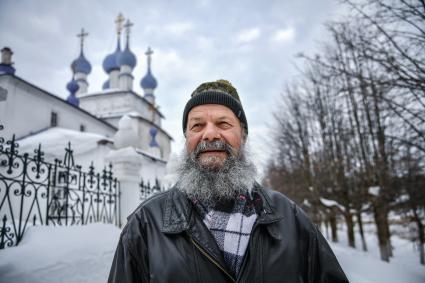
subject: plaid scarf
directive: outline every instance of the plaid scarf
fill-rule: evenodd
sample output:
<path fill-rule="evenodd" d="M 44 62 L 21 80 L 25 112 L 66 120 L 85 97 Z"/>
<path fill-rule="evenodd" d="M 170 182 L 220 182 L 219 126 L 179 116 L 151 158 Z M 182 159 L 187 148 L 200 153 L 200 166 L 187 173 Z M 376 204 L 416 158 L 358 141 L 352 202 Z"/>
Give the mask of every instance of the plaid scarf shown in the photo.
<path fill-rule="evenodd" d="M 223 253 L 223 257 L 228 269 L 236 278 L 240 270 L 249 241 L 253 226 L 257 218 L 257 212 L 260 206 L 261 200 L 259 194 L 253 193 L 251 198 L 249 194 L 243 195 L 239 195 L 235 201 L 225 204 L 218 205 L 213 208 L 205 206 L 200 202 L 196 200 L 192 200 L 196 209 L 201 216 L 205 224 L 212 234 L 219 248 Z"/>

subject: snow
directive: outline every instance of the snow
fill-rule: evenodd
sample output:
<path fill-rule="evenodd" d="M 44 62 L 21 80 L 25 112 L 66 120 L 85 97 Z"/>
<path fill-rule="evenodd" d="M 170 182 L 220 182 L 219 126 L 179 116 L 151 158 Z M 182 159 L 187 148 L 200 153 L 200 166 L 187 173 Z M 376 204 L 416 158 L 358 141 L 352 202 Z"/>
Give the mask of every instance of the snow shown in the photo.
<path fill-rule="evenodd" d="M 369 186 L 368 191 L 370 195 L 378 197 L 380 193 L 380 187 L 378 186 L 373 186 L 371 187 L 370 188 Z"/>
<path fill-rule="evenodd" d="M 39 144 L 42 143 L 42 150 L 47 154 L 51 154 L 60 153 L 61 156 L 64 152 L 64 149 L 68 146 L 68 142 L 70 142 L 75 155 L 83 154 L 89 152 L 98 147 L 99 142 L 108 142 L 112 144 L 113 140 L 102 135 L 85 132 L 81 132 L 62 128 L 55 127 L 27 137 L 18 141 L 19 145 L 19 150 L 21 153 L 26 152 L 32 154 Z M 76 148 L 75 145 L 79 145 Z"/>
<path fill-rule="evenodd" d="M 45 283 L 56 282 L 65 283 L 78 282 L 103 283 L 107 281 L 108 274 L 120 233 L 120 229 L 110 224 L 103 224 L 98 223 L 84 226 L 41 226 L 29 227 L 25 234 L 21 243 L 16 247 L 0 250 L 0 283 Z"/>
<path fill-rule="evenodd" d="M 331 246 L 348 278 L 351 283 L 380 283 L 378 282 L 395 283 L 399 282 L 408 283 L 421 283 L 425 282 L 425 266 L 420 266 L 418 251 L 414 252 L 412 243 L 394 236 L 392 238 L 392 243 L 394 247 L 394 256 L 389 263 L 380 260 L 376 237 L 373 233 L 366 236 L 368 244 L 369 252 L 364 252 L 360 250 L 361 243 L 359 237 L 355 240 L 359 249 L 349 248 L 346 242 L 346 237 L 341 237 L 341 243 L 330 243 Z M 339 236 L 345 236 L 340 231 Z"/>
<path fill-rule="evenodd" d="M 320 201 L 324 206 L 328 207 L 332 207 L 334 206 L 338 208 L 342 211 L 346 211 L 345 210 L 344 206 L 343 206 L 337 202 L 338 201 L 327 199 L 322 197 L 321 196 Z"/>
<path fill-rule="evenodd" d="M 29 228 L 19 246 L 0 251 L 0 283 L 7 283 L 54 283 L 58 282 L 63 283 L 84 282 L 97 283 L 106 282 L 113 256 L 119 237 L 120 229 L 112 225 L 99 223 L 83 226 L 54 227 L 38 226 Z M 419 265 L 418 252 L 413 250 L 413 245 L 410 241 L 402 239 L 395 235 L 391 237 L 394 248 L 394 256 L 389 264 L 380 260 L 373 225 L 368 225 L 365 229 L 369 252 L 362 252 L 359 247 L 356 249 L 348 247 L 344 227 L 340 227 L 338 233 L 341 242 L 330 244 L 351 283 L 421 283 L 425 282 L 425 266 Z M 356 243 L 360 247 L 360 239 L 356 233 Z"/>

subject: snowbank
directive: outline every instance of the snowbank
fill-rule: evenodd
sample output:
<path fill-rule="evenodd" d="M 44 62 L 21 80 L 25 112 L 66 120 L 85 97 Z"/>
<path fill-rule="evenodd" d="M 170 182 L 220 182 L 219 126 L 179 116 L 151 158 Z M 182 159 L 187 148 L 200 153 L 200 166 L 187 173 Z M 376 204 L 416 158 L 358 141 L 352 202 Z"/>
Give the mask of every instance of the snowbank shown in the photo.
<path fill-rule="evenodd" d="M 25 234 L 22 242 L 17 247 L 9 248 L 0 251 L 0 283 L 47 283 L 51 282 L 60 283 L 82 282 L 103 283 L 107 281 L 108 274 L 120 233 L 120 229 L 112 225 L 98 223 L 84 226 L 43 226 L 29 227 Z"/>

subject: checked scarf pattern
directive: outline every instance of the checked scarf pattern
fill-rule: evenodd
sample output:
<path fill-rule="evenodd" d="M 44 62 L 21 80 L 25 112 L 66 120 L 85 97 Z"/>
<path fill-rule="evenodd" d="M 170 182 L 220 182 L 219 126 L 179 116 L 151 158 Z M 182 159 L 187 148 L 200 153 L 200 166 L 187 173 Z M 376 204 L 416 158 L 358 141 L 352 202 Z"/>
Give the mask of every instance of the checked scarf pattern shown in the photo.
<path fill-rule="evenodd" d="M 219 248 L 223 253 L 224 260 L 229 270 L 236 277 L 240 271 L 245 253 L 247 249 L 253 226 L 257 218 L 257 213 L 258 205 L 261 201 L 259 195 L 254 193 L 252 199 L 249 194 L 243 195 L 239 195 L 235 201 L 226 205 L 217 206 L 213 208 L 209 208 L 205 206 L 200 202 L 196 200 L 192 200 L 196 209 L 201 216 L 205 224 L 212 234 Z"/>

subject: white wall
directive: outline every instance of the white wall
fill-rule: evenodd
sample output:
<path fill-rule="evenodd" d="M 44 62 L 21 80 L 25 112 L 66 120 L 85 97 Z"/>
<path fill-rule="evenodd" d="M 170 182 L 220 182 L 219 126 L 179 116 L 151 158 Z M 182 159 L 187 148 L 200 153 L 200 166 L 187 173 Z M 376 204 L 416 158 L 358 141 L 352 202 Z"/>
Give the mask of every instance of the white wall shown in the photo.
<path fill-rule="evenodd" d="M 8 91 L 6 100 L 0 102 L 0 123 L 4 125 L 4 129 L 0 135 L 9 139 L 14 133 L 17 138 L 25 136 L 33 132 L 36 132 L 49 127 L 51 120 L 51 112 L 56 112 L 58 115 L 58 127 L 80 131 L 80 125 L 84 125 L 86 132 L 91 132 L 101 134 L 109 137 L 113 136 L 116 130 L 101 121 L 73 106 L 65 102 L 59 98 L 53 97 L 45 92 L 23 81 L 12 76 L 6 76 L 4 75 L 0 77 L 0 86 Z"/>
<path fill-rule="evenodd" d="M 138 95 L 133 92 L 119 91 L 109 91 L 101 93 L 94 93 L 86 95 L 80 98 L 80 106 L 84 109 L 98 117 L 104 118 L 120 116 L 132 112 L 137 113 L 147 120 L 152 121 L 152 112 L 150 108 L 150 104 L 143 97 Z M 161 118 L 157 111 L 155 111 L 153 117 L 153 121 L 157 126 L 161 127 Z"/>

